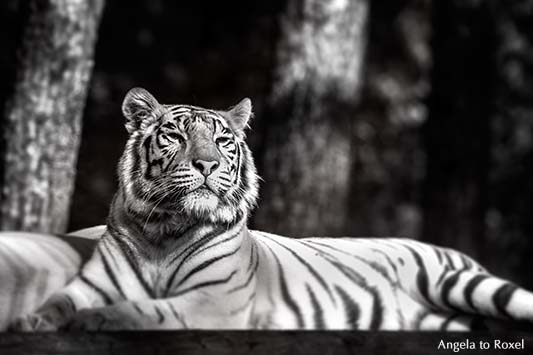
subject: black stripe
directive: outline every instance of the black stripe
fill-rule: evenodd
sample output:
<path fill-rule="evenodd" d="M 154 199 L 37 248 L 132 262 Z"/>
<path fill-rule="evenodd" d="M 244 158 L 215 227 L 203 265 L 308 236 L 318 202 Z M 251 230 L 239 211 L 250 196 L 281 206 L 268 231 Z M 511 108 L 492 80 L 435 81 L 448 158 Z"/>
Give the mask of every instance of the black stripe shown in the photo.
<path fill-rule="evenodd" d="M 324 314 L 323 310 L 319 302 L 318 301 L 316 296 L 309 284 L 306 283 L 306 289 L 308 294 L 311 301 L 311 306 L 313 310 L 313 312 L 314 328 L 320 330 L 325 329 Z"/>
<path fill-rule="evenodd" d="M 181 105 L 172 105 L 169 109 L 170 112 L 174 114 L 175 114 L 175 110 L 176 111 L 183 108 Z"/>
<path fill-rule="evenodd" d="M 302 263 L 313 276 L 321 285 L 325 290 L 329 296 L 332 301 L 333 302 L 334 302 L 334 298 L 332 293 L 328 285 L 319 273 L 306 261 L 301 257 L 294 251 L 286 246 L 271 238 L 263 234 L 265 237 L 275 243 L 291 253 L 300 263 Z M 302 243 L 302 245 L 306 245 L 304 244 Z"/>
<path fill-rule="evenodd" d="M 135 302 L 133 302 L 133 307 L 139 314 L 144 315 L 145 315 L 145 314 L 141 307 Z"/>
<path fill-rule="evenodd" d="M 196 222 L 189 225 L 190 226 L 185 225 L 185 229 L 180 229 L 171 234 L 173 238 L 177 239 L 182 238 L 192 231 L 193 229 L 198 227 L 200 225 L 199 221 L 197 224 Z M 175 259 L 171 260 L 174 261 Z"/>
<path fill-rule="evenodd" d="M 145 172 L 145 178 L 149 179 L 150 178 L 150 174 L 151 166 L 153 165 L 151 159 L 150 159 L 152 135 L 147 136 L 142 143 L 142 147 L 144 151 L 145 164 L 146 163 L 147 164 L 147 168 Z"/>
<path fill-rule="evenodd" d="M 231 289 L 227 292 L 228 294 L 236 292 L 246 288 L 249 284 L 255 275 L 259 265 L 259 258 L 257 253 L 257 255 L 255 265 L 253 269 L 250 273 L 246 281 L 242 284 Z"/>
<path fill-rule="evenodd" d="M 103 263 L 104 269 L 114 287 L 118 290 L 119 294 L 125 299 L 127 299 L 128 298 L 121 287 L 118 281 L 114 272 L 110 266 L 107 259 L 101 249 L 103 243 L 99 243 L 97 247 L 97 252 L 99 252 Z"/>
<path fill-rule="evenodd" d="M 112 261 L 115 265 L 118 265 L 119 263 L 115 254 L 115 247 L 111 242 L 113 241 L 108 238 L 102 238 L 98 244 L 98 246 L 105 248 L 105 250 Z"/>
<path fill-rule="evenodd" d="M 79 279 L 96 292 L 103 300 L 105 305 L 109 305 L 113 303 L 114 303 L 111 297 L 103 290 L 97 286 L 91 281 L 84 276 L 82 272 L 81 274 L 80 272 Z"/>
<path fill-rule="evenodd" d="M 492 300 L 496 308 L 501 315 L 511 318 L 511 316 L 507 310 L 507 307 L 509 303 L 511 298 L 515 292 L 518 288 L 517 286 L 510 283 L 506 283 L 500 287 L 493 295 Z"/>
<path fill-rule="evenodd" d="M 296 316 L 297 324 L 298 328 L 303 329 L 304 325 L 303 317 L 300 309 L 298 305 L 291 296 L 288 289 L 284 272 L 281 264 L 277 256 L 268 244 L 264 244 L 270 251 L 277 265 L 278 269 L 278 279 L 281 291 L 281 294 L 284 302 Z"/>
<path fill-rule="evenodd" d="M 168 154 L 166 158 L 168 162 L 166 165 L 167 166 L 162 167 L 162 170 L 166 172 L 170 166 L 174 161 L 174 159 L 179 152 L 178 150 L 177 150 L 173 152 L 172 151 L 168 157 Z"/>
<path fill-rule="evenodd" d="M 392 260 L 388 254 L 381 250 L 373 248 L 370 249 L 373 251 L 373 252 L 381 254 L 386 260 L 388 264 L 393 270 L 396 277 L 396 278 L 395 282 L 398 283 L 400 279 L 399 272 L 398 274 L 398 269 L 396 265 Z"/>
<path fill-rule="evenodd" d="M 452 269 L 456 269 L 456 267 L 451 256 L 450 255 L 449 251 L 444 251 L 444 255 L 446 259 L 447 263 Z"/>
<path fill-rule="evenodd" d="M 228 183 L 231 183 L 231 179 L 230 178 L 223 175 L 219 176 L 218 175 L 217 179 L 220 180 L 224 181 Z"/>
<path fill-rule="evenodd" d="M 148 283 L 144 278 L 140 269 L 137 258 L 134 252 L 131 248 L 129 244 L 127 243 L 121 238 L 115 235 L 115 233 L 119 232 L 115 229 L 111 230 L 108 224 L 108 235 L 119 245 L 118 250 L 122 252 L 125 257 L 125 259 L 130 267 L 134 271 L 134 275 L 141 285 L 146 293 L 151 297 L 149 298 L 155 298 L 155 295 L 151 287 Z"/>
<path fill-rule="evenodd" d="M 234 239 L 240 234 L 244 226 L 244 224 L 242 227 L 233 234 L 226 238 L 215 243 L 210 245 L 205 246 L 204 248 L 195 250 L 190 256 L 192 257 L 193 256 L 196 254 L 201 253 L 207 250 Z"/>
<path fill-rule="evenodd" d="M 237 166 L 238 170 L 236 175 L 240 177 L 240 184 L 243 188 L 243 191 L 249 192 L 250 187 L 247 174 L 248 172 L 248 163 L 247 155 L 243 153 L 244 149 L 242 145 L 245 143 L 241 143 L 239 146 L 240 148 L 237 152 L 237 162 L 238 162 Z"/>
<path fill-rule="evenodd" d="M 175 125 L 176 124 L 170 121 L 168 121 L 160 127 L 168 129 L 170 130 L 174 130 L 177 129 L 177 126 Z"/>
<path fill-rule="evenodd" d="M 132 157 L 133 163 L 131 166 L 131 171 L 126 171 L 123 166 L 119 169 L 119 173 L 122 181 L 124 185 L 131 181 L 133 197 L 137 199 L 142 199 L 143 193 L 142 184 L 139 183 L 138 178 L 143 176 L 141 169 L 141 162 L 140 164 L 141 155 L 136 152 L 142 144 L 142 136 L 138 134 L 135 138 L 135 142 L 132 144 L 132 148 L 130 152 L 127 146 L 125 154 Z"/>
<path fill-rule="evenodd" d="M 451 304 L 450 299 L 450 293 L 454 286 L 456 286 L 460 276 L 463 270 L 453 272 L 452 276 L 446 277 L 441 288 L 441 299 L 444 305 L 450 309 L 454 310 L 463 311 L 455 305 Z"/>
<path fill-rule="evenodd" d="M 355 276 L 358 276 L 358 280 L 351 279 L 353 275 L 348 275 L 345 271 L 341 270 L 343 274 L 352 280 L 366 291 L 370 293 L 374 298 L 373 313 L 377 318 L 372 319 L 381 319 L 383 310 L 381 297 L 375 288 L 369 286 L 360 274 Z M 343 265 L 336 257 L 331 254 L 317 248 L 312 247 L 308 245 L 307 246 L 320 252 L 319 255 L 339 269 L 339 265 Z M 355 256 L 335 248 L 328 245 L 315 242 L 314 244 L 330 248 L 336 251 L 347 254 L 350 256 Z M 388 282 L 389 281 L 393 288 L 394 281 L 389 278 L 386 272 L 384 276 Z M 368 264 L 373 270 L 381 274 L 379 269 L 375 269 L 371 264 Z M 308 240 L 303 242 L 308 243 L 313 242 Z M 326 258 L 325 255 L 326 255 L 333 259 Z M 396 270 L 397 280 L 399 277 Z"/>
<path fill-rule="evenodd" d="M 182 295 L 195 290 L 206 287 L 218 285 L 227 283 L 237 272 L 237 270 L 232 271 L 229 276 L 223 279 L 220 279 L 202 282 L 185 289 L 182 290 L 174 294 L 173 293 L 173 297 L 182 296 Z"/>
<path fill-rule="evenodd" d="M 168 300 L 167 304 L 169 307 L 174 317 L 180 324 L 184 329 L 188 328 L 183 318 L 177 311 L 170 300 L 169 302 Z"/>
<path fill-rule="evenodd" d="M 255 243 L 252 242 L 251 244 L 250 251 L 250 256 L 248 264 L 246 271 L 249 272 L 253 264 L 254 256 L 257 252 L 256 251 L 256 247 Z"/>
<path fill-rule="evenodd" d="M 401 244 L 409 251 L 413 257 L 418 267 L 416 282 L 421 295 L 430 305 L 435 306 L 435 304 L 429 295 L 429 278 L 427 272 L 426 267 L 423 262 L 422 257 L 411 247 L 407 245 Z"/>
<path fill-rule="evenodd" d="M 187 280 L 196 274 L 207 268 L 213 264 L 223 259 L 231 256 L 235 254 L 240 250 L 241 246 L 240 244 L 236 249 L 232 251 L 218 256 L 207 260 L 203 262 L 199 265 L 194 268 L 181 279 L 176 286 L 176 288 L 179 288 L 179 286 L 183 285 Z"/>
<path fill-rule="evenodd" d="M 460 255 L 461 261 L 463 262 L 464 268 L 465 269 L 472 269 L 473 264 L 472 263 L 465 255 L 461 254 Z"/>
<path fill-rule="evenodd" d="M 436 247 L 431 248 L 433 249 L 437 257 L 439 264 L 442 264 L 443 259 L 442 255 L 442 251 L 438 248 Z"/>
<path fill-rule="evenodd" d="M 180 259 L 183 255 L 187 254 L 180 262 L 180 263 L 176 269 L 180 269 L 184 261 L 197 250 L 212 240 L 212 239 L 221 234 L 224 233 L 224 229 L 220 227 L 218 227 L 207 233 L 198 240 L 193 243 L 171 259 L 170 264 L 171 264 Z M 183 235 L 189 231 L 192 227 L 185 231 Z M 192 226 L 197 226 L 196 224 Z"/>
<path fill-rule="evenodd" d="M 345 290 L 338 286 L 335 286 L 335 290 L 340 297 L 343 304 L 346 318 L 347 322 L 351 329 L 359 329 L 360 307 Z"/>
<path fill-rule="evenodd" d="M 158 316 L 158 321 L 157 319 L 158 324 L 162 324 L 164 322 L 165 318 L 164 314 L 163 313 L 156 304 L 155 306 L 154 304 L 154 309 Z"/>
<path fill-rule="evenodd" d="M 249 306 L 251 302 L 255 299 L 256 295 L 255 292 L 252 292 L 244 304 L 236 309 L 231 311 L 230 313 L 231 315 L 235 315 L 246 310 Z"/>
<path fill-rule="evenodd" d="M 303 240 L 302 243 L 308 247 L 321 252 L 324 253 L 324 251 L 317 248 L 311 247 L 305 243 L 310 243 L 322 246 L 351 257 L 363 263 L 373 270 L 381 275 L 388 281 L 392 284 L 394 281 L 384 266 L 376 262 L 368 260 L 358 255 L 353 254 L 337 248 L 332 246 L 328 244 L 325 244 L 310 240 Z M 336 259 L 338 259 L 330 254 L 328 254 Z M 396 267 L 394 266 L 394 267 L 396 271 Z"/>
<path fill-rule="evenodd" d="M 383 319 L 383 302 L 381 297 L 378 291 L 375 287 L 368 285 L 365 277 L 348 266 L 336 261 L 332 260 L 326 259 L 340 271 L 348 278 L 353 282 L 366 291 L 371 295 L 373 300 L 371 322 L 368 330 L 377 330 L 381 326 Z"/>
<path fill-rule="evenodd" d="M 178 265 L 174 269 L 172 273 L 168 279 L 165 290 L 165 294 L 169 294 L 168 293 L 176 277 L 178 272 L 181 268 L 183 264 L 195 251 L 211 241 L 223 232 L 221 228 L 215 228 L 212 232 L 207 233 L 198 240 L 185 249 L 171 259 L 170 264 L 174 263 L 178 259 L 183 256 Z"/>
<path fill-rule="evenodd" d="M 70 305 L 71 309 L 74 313 L 77 312 L 77 308 L 75 303 L 71 296 L 67 294 L 64 295 L 64 296 L 67 301 L 68 304 Z"/>
<path fill-rule="evenodd" d="M 444 265 L 440 274 L 436 282 L 436 284 L 437 286 L 441 284 L 443 281 L 445 277 L 451 270 L 450 266 L 448 265 Z"/>
<path fill-rule="evenodd" d="M 433 314 L 429 309 L 425 309 L 417 313 L 413 322 L 413 329 L 416 330 L 422 330 L 422 328 L 421 328 L 423 320 L 427 318 L 429 315 Z"/>
<path fill-rule="evenodd" d="M 469 281 L 463 291 L 463 294 L 466 302 L 472 309 L 477 310 L 473 302 L 473 294 L 477 286 L 483 281 L 489 278 L 491 276 L 481 274 L 475 276 L 471 279 Z"/>

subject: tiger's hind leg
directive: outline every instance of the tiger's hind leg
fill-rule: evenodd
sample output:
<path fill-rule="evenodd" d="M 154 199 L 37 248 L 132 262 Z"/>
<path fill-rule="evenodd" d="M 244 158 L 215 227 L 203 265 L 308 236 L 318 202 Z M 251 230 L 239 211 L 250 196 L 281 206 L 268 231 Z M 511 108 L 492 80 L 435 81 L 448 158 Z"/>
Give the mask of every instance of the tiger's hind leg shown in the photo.
<path fill-rule="evenodd" d="M 470 270 L 450 270 L 442 275 L 442 276 L 437 282 L 435 290 L 432 297 L 437 304 L 445 309 L 473 314 L 517 321 L 522 321 L 533 322 L 533 293 L 521 288 L 506 280 L 491 275 L 487 273 L 483 273 Z"/>

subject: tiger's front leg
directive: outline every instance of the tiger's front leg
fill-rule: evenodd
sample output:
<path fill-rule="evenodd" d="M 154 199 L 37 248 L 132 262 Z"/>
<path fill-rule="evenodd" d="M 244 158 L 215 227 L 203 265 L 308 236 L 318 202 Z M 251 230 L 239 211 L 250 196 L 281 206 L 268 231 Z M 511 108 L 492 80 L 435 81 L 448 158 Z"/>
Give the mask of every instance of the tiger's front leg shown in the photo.
<path fill-rule="evenodd" d="M 228 307 L 228 300 L 218 295 L 211 295 L 207 293 L 198 291 L 176 297 L 157 299 L 149 299 L 134 301 L 126 301 L 103 307 L 82 310 L 76 313 L 70 321 L 63 328 L 67 330 L 85 330 L 89 331 L 108 330 L 155 330 L 192 328 L 201 329 L 211 328 L 216 329 L 243 329 L 249 327 L 250 312 L 233 312 L 231 307 Z"/>
<path fill-rule="evenodd" d="M 100 255 L 96 253 L 85 265 L 79 275 L 72 280 L 66 287 L 52 295 L 46 302 L 33 313 L 17 318 L 11 325 L 9 329 L 13 331 L 30 332 L 39 331 L 54 331 L 59 329 L 65 325 L 77 311 L 86 308 L 100 307 L 115 301 L 116 294 L 108 291 L 109 287 L 106 287 L 106 279 L 101 277 L 101 259 Z"/>
<path fill-rule="evenodd" d="M 36 312 L 19 317 L 10 325 L 10 330 L 23 332 L 46 331 L 55 331 L 64 326 L 79 309 L 90 307 L 97 303 L 99 298 L 94 295 L 94 291 L 81 278 L 76 278 L 66 287 L 62 290 L 52 295 Z"/>
<path fill-rule="evenodd" d="M 170 300 L 162 299 L 157 299 L 155 300 L 133 301 L 127 301 L 112 305 L 103 307 L 88 309 L 84 309 L 76 313 L 62 329 L 69 331 L 103 331 L 126 330 L 161 329 L 183 329 L 188 327 L 182 315 Z"/>

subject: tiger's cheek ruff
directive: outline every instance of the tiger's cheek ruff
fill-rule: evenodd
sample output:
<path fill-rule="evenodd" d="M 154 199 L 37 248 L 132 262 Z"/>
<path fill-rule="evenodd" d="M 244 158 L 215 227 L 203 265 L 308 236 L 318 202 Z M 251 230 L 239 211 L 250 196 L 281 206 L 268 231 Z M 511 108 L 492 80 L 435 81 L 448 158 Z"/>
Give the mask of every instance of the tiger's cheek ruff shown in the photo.
<path fill-rule="evenodd" d="M 145 181 L 144 172 L 146 168 L 146 164 L 144 161 L 141 147 L 143 138 L 141 132 L 137 131 L 132 133 L 127 142 L 126 147 L 118 165 L 118 174 L 122 189 L 123 195 L 135 199 L 142 199 L 146 192 L 147 185 Z"/>
<path fill-rule="evenodd" d="M 142 148 L 145 162 L 147 166 L 145 172 L 145 178 L 148 180 L 154 179 L 160 176 L 163 172 L 164 160 L 160 151 L 157 145 L 154 141 L 155 136 L 151 135 L 143 141 Z"/>
<path fill-rule="evenodd" d="M 258 178 L 252 156 L 250 150 L 244 141 L 240 141 L 239 146 L 237 160 L 238 161 L 235 173 L 234 183 L 228 193 L 231 202 L 238 213 L 246 214 L 256 206 L 258 195 Z"/>

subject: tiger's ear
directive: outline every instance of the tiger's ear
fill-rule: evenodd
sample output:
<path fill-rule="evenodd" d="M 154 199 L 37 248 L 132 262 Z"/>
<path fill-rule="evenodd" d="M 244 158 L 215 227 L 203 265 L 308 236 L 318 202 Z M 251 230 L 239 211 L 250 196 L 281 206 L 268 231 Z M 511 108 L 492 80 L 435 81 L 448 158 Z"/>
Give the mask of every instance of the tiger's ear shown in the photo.
<path fill-rule="evenodd" d="M 225 118 L 230 126 L 237 134 L 242 135 L 244 134 L 244 130 L 248 127 L 248 123 L 253 114 L 252 111 L 252 104 L 250 98 L 245 98 L 227 112 L 226 110 L 223 114 Z"/>
<path fill-rule="evenodd" d="M 126 95 L 122 104 L 122 112 L 126 119 L 125 127 L 130 134 L 134 131 L 141 127 L 141 124 L 144 120 L 152 115 L 156 109 L 160 106 L 156 99 L 145 89 L 136 87 L 131 89 Z"/>

